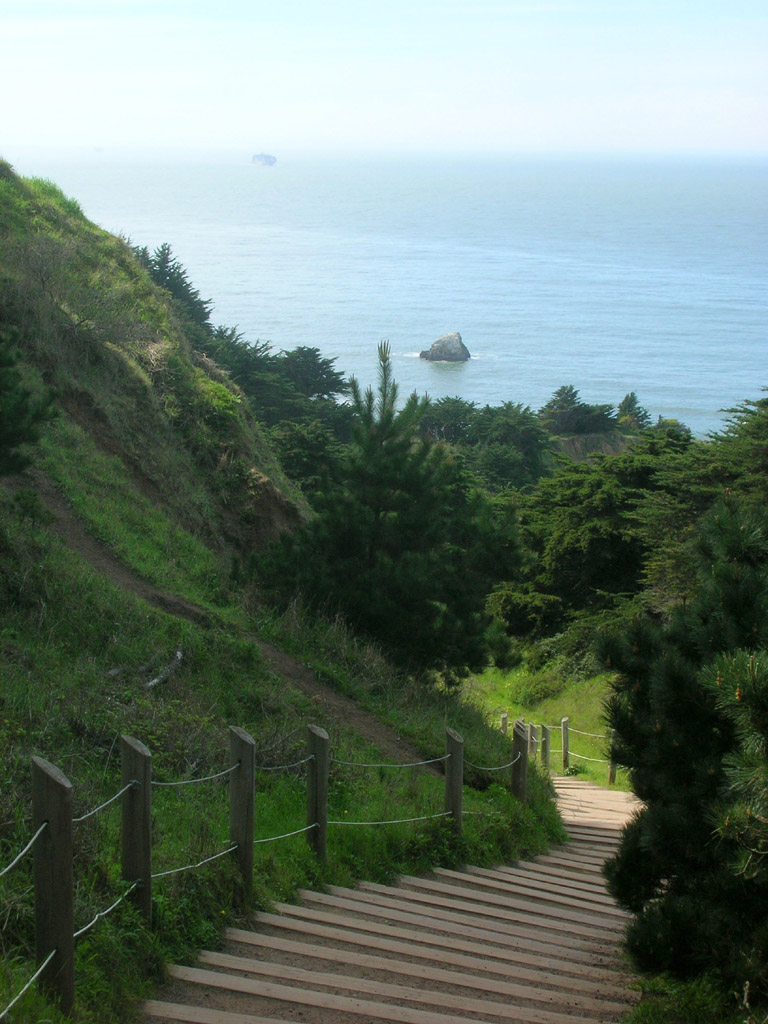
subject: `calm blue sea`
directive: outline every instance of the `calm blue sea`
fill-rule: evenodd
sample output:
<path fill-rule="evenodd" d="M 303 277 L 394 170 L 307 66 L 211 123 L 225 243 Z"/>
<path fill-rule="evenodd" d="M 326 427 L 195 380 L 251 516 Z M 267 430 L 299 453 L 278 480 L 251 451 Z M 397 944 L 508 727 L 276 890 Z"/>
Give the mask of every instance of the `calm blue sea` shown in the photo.
<path fill-rule="evenodd" d="M 50 177 L 100 225 L 151 248 L 167 240 L 202 294 L 214 302 L 213 322 L 239 327 L 247 339 L 269 340 L 277 350 L 308 344 L 337 359 L 337 368 L 366 385 L 375 383 L 377 342 L 389 338 L 400 391 L 459 396 L 478 403 L 522 402 L 538 409 L 562 384 L 574 384 L 586 401 L 617 403 L 632 389 L 652 415 L 679 418 L 700 435 L 723 426 L 723 410 L 760 394 L 768 379 L 768 163 L 583 161 L 515 159 L 367 160 L 279 160 L 272 168 L 252 164 L 248 155 L 160 162 L 95 154 L 87 159 L 42 158 L 20 162 L 5 154 L 22 174 Z M 438 335 L 459 330 L 473 357 L 467 365 L 430 364 L 417 357 Z"/>

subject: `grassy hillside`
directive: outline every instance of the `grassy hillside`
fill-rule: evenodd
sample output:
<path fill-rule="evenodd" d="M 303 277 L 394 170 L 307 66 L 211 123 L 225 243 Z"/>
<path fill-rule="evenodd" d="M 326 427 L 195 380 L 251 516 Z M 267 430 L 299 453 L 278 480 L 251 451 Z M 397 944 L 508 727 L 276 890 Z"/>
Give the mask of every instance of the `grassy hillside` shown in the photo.
<path fill-rule="evenodd" d="M 83 814 L 119 789 L 118 737 L 126 731 L 150 747 L 156 780 L 175 781 L 213 775 L 227 764 L 227 727 L 237 723 L 254 736 L 262 767 L 290 764 L 303 759 L 305 726 L 312 721 L 329 729 L 334 757 L 352 761 L 392 760 L 371 730 L 363 734 L 347 716 L 291 683 L 305 668 L 289 659 L 276 668 L 261 645 L 264 638 L 298 653 L 327 683 L 367 707 L 383 741 L 388 721 L 407 750 L 432 758 L 443 753 L 446 722 L 464 734 L 469 761 L 495 765 L 510 760 L 508 743 L 471 704 L 448 692 L 426 689 L 395 673 L 371 647 L 357 643 L 339 624 L 307 623 L 296 610 L 276 621 L 242 588 L 237 565 L 307 513 L 302 496 L 283 473 L 267 437 L 239 388 L 190 342 L 181 310 L 150 279 L 127 244 L 89 224 L 77 205 L 48 182 L 21 179 L 0 163 L 0 330 L 18 348 L 20 372 L 33 393 L 51 388 L 58 417 L 46 424 L 30 470 L 0 485 L 0 870 L 30 839 L 30 756 L 39 755 L 59 766 L 75 787 L 75 816 Z M 523 808 L 509 794 L 508 780 L 468 774 L 465 807 L 471 811 L 461 842 L 441 822 L 332 833 L 327 866 L 317 864 L 302 836 L 256 847 L 255 899 L 290 898 L 297 887 L 366 877 L 383 880 L 400 870 L 422 870 L 431 863 L 488 863 L 542 847 L 560 832 L 545 781 L 533 775 L 532 802 Z M 236 913 L 234 867 L 225 859 L 157 882 L 152 933 L 148 932 L 125 902 L 77 942 L 77 1021 L 130 1020 L 136 1003 L 162 975 L 162 962 L 215 942 L 219 927 Z M 157 791 L 153 823 L 155 871 L 193 863 L 220 849 L 227 836 L 226 782 Z M 331 774 L 332 817 L 374 820 L 442 811 L 442 779 L 431 773 L 337 768 Z M 75 925 L 81 927 L 120 896 L 119 810 L 114 806 L 76 827 Z M 0 880 L 0 1012 L 35 969 L 30 857 Z M 301 768 L 258 775 L 256 835 L 282 835 L 304 824 L 305 778 Z M 62 1019 L 32 988 L 14 1012 L 16 1020 Z M 180 652 L 180 665 L 163 682 L 147 687 Z"/>
<path fill-rule="evenodd" d="M 286 479 L 266 437 L 239 389 L 209 359 L 192 348 L 183 329 L 181 316 L 167 292 L 155 286 L 127 243 L 89 224 L 74 201 L 67 199 L 48 181 L 18 179 L 6 164 L 0 164 L 0 322 L 22 351 L 30 379 L 53 389 L 64 415 L 62 427 L 49 438 L 49 469 L 69 499 L 100 501 L 115 482 L 103 461 L 91 478 L 73 480 L 67 469 L 80 460 L 79 447 L 89 444 L 121 464 L 122 481 L 220 554 L 272 539 L 279 530 L 297 521 L 298 493 Z"/>

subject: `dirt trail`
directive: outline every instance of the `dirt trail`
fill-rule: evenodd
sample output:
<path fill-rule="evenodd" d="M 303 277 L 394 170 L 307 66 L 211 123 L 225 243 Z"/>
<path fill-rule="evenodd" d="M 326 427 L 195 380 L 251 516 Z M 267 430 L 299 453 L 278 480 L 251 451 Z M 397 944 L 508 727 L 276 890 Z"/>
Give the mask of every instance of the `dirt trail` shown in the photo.
<path fill-rule="evenodd" d="M 213 624 L 215 617 L 208 611 L 180 596 L 164 592 L 143 578 L 118 558 L 112 550 L 88 532 L 60 492 L 45 474 L 33 468 L 21 476 L 5 478 L 1 484 L 12 494 L 23 488 L 33 488 L 54 518 L 51 527 L 66 545 L 82 557 L 95 572 L 109 579 L 112 583 L 171 615 L 204 626 Z M 302 691 L 318 709 L 317 723 L 325 727 L 327 723 L 341 724 L 351 728 L 393 761 L 420 761 L 423 756 L 419 750 L 350 699 L 330 689 L 318 680 L 312 671 L 298 660 L 254 636 L 253 642 L 261 651 L 270 668 L 284 681 Z M 433 765 L 424 769 L 434 774 L 441 774 Z"/>

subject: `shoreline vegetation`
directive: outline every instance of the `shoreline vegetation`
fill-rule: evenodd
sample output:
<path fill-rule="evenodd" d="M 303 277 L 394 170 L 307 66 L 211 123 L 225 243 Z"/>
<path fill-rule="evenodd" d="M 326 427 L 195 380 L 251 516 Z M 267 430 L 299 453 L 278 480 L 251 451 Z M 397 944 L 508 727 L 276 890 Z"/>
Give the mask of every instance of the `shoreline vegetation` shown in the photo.
<path fill-rule="evenodd" d="M 78 814 L 101 802 L 118 782 L 117 737 L 127 731 L 151 748 L 158 780 L 201 778 L 221 770 L 229 724 L 245 728 L 272 765 L 300 761 L 307 723 L 329 728 L 336 758 L 381 761 L 396 736 L 424 758 L 442 755 L 446 723 L 463 735 L 470 760 L 489 765 L 510 760 L 498 715 L 548 722 L 566 713 L 583 732 L 619 736 L 621 787 L 633 782 L 653 809 L 645 842 L 681 904 L 665 904 L 650 867 L 634 890 L 620 859 L 610 882 L 640 923 L 629 941 L 651 979 L 633 1024 L 744 1021 L 746 983 L 754 1007 L 767 997 L 759 909 L 765 906 L 768 842 L 763 821 L 766 750 L 762 653 L 768 645 L 768 527 L 765 522 L 768 398 L 746 400 L 720 433 L 699 441 L 677 421 L 653 421 L 633 391 L 615 406 L 586 404 L 573 384 L 559 387 L 542 409 L 399 396 L 385 343 L 379 349 L 379 386 L 364 392 L 315 348 L 279 352 L 210 321 L 211 311 L 167 244 L 150 253 L 98 229 L 51 182 L 19 178 L 0 162 L 0 763 L 0 869 L 29 841 L 30 756 L 54 762 L 76 786 Z M 467 826 L 460 842 L 440 825 L 344 832 L 320 866 L 302 836 L 256 849 L 254 907 L 290 898 L 302 887 L 389 880 L 398 873 L 469 862 L 489 865 L 542 850 L 562 836 L 548 780 L 534 771 L 530 804 L 515 802 L 507 785 L 472 770 L 464 777 Z M 187 958 L 240 917 L 233 870 L 219 861 L 158 886 L 150 933 L 127 901 L 77 945 L 78 1022 L 130 1021 L 171 958 Z M 163 793 L 155 833 L 158 866 L 195 862 L 227 840 L 221 788 L 192 787 Z M 423 814 L 441 802 L 439 778 L 413 770 L 396 782 L 383 770 L 334 779 L 334 815 L 374 819 Z M 76 833 L 76 921 L 89 921 L 113 900 L 119 885 L 119 813 L 109 810 Z M 34 969 L 34 925 L 28 862 L 0 880 L 0 1010 Z M 260 835 L 287 834 L 304 818 L 301 770 L 259 778 L 256 809 Z M 707 864 L 685 862 L 669 820 L 699 806 Z M 28 1019 L 64 1020 L 32 987 L 20 1006 Z M 702 938 L 686 962 L 675 927 L 693 914 Z M 324 693 L 351 699 L 362 717 L 357 723 Z M 709 923 L 711 911 L 724 926 L 728 957 Z M 702 870 L 714 881 L 698 901 L 692 892 Z M 722 908 L 727 899 L 740 909 L 740 933 Z M 642 930 L 644 919 L 666 940 L 659 950 Z M 592 737 L 582 753 L 602 758 L 605 744 Z M 682 727 L 692 708 L 704 708 L 696 730 Z M 603 766 L 587 763 L 584 775 L 603 783 Z M 697 754 L 701 728 L 708 737 L 709 761 Z M 180 650 L 177 670 L 162 676 Z"/>

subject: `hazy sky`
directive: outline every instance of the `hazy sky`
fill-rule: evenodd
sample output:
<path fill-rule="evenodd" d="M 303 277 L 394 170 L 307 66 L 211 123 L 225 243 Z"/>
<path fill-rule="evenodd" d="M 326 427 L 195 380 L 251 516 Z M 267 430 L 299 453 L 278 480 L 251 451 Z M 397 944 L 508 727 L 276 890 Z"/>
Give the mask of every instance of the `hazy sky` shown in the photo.
<path fill-rule="evenodd" d="M 230 148 L 279 154 L 410 152 L 768 153 L 768 4 L 759 0 L 336 0 L 0 0 L 0 153 L 8 159 L 33 146 Z"/>

